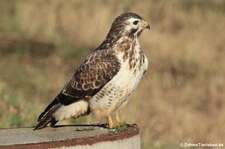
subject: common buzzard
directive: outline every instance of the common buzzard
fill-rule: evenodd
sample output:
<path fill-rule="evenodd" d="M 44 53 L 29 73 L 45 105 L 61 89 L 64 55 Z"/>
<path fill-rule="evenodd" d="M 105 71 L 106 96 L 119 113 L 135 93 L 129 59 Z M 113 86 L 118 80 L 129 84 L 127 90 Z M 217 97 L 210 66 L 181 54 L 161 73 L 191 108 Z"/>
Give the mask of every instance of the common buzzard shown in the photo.
<path fill-rule="evenodd" d="M 66 84 L 62 90 L 38 117 L 38 125 L 33 129 L 41 129 L 47 126 L 52 126 L 59 121 L 73 117 L 75 118 L 92 113 L 98 116 L 103 116 L 108 117 L 109 128 L 113 128 L 121 122 L 119 115 L 119 110 L 128 103 L 130 96 L 137 86 L 148 67 L 148 60 L 147 58 L 141 49 L 139 41 L 139 37 L 144 28 L 150 29 L 150 25 L 141 17 L 137 14 L 130 12 L 122 14 L 115 19 L 106 37 L 100 46 L 88 55 L 77 69 L 70 81 Z M 115 115 L 116 122 L 114 125 L 112 117 Z"/>

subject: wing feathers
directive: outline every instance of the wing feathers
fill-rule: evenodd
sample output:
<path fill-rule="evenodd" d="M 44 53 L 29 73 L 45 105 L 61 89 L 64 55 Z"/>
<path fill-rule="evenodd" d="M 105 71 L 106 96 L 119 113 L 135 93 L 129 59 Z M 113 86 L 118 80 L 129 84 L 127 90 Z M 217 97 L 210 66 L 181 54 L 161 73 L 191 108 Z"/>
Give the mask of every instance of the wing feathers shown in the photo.
<path fill-rule="evenodd" d="M 93 96 L 103 88 L 105 84 L 106 84 L 116 75 L 120 68 L 120 65 L 116 57 L 111 51 L 107 51 L 112 49 L 108 49 L 106 50 L 95 51 L 91 54 L 90 54 L 80 66 L 69 83 L 65 86 L 62 92 L 65 95 L 74 98 L 68 100 L 64 98 L 59 98 L 64 100 L 59 102 L 69 104 L 83 98 L 89 98 Z"/>

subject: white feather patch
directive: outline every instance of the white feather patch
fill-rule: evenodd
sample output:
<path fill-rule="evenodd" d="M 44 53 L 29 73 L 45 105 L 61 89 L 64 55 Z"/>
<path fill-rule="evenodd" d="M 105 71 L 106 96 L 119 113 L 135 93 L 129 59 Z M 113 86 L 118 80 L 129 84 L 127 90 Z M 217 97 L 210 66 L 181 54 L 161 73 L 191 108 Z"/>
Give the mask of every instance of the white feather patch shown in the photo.
<path fill-rule="evenodd" d="M 85 113 L 88 109 L 88 102 L 84 100 L 78 100 L 80 101 L 76 101 L 76 102 L 69 105 L 64 105 L 58 109 L 54 115 L 55 119 L 58 121 L 59 121 L 73 117 L 78 117 L 80 115 Z"/>

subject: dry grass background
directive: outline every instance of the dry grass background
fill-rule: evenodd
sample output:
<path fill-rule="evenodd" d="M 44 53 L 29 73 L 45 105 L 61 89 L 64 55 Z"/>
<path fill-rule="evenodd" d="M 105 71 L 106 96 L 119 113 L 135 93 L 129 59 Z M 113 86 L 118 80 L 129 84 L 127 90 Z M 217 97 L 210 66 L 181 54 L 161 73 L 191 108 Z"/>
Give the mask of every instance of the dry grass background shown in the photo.
<path fill-rule="evenodd" d="M 73 0 L 67 1 L 59 0 L 51 1 L 37 0 L 31 1 L 27 0 L 17 1 L 0 0 L 0 7 L 0 121 L 0 127 L 18 127 L 35 125 L 38 114 L 44 109 L 46 105 L 61 89 L 65 83 L 72 75 L 76 67 L 85 56 L 102 42 L 107 33 L 114 18 L 125 11 L 133 11 L 144 17 L 152 26 L 152 30 L 144 32 L 141 37 L 142 46 L 150 61 L 150 67 L 137 91 L 133 94 L 132 99 L 124 111 L 123 118 L 128 123 L 136 123 L 140 126 L 143 148 L 179 148 L 180 142 L 225 143 L 225 118 L 225 58 L 225 36 L 224 32 L 225 24 L 225 2 L 221 0 L 173 0 L 169 1 L 147 0 L 135 1 L 131 0 L 119 1 L 97 0 L 91 1 Z"/>

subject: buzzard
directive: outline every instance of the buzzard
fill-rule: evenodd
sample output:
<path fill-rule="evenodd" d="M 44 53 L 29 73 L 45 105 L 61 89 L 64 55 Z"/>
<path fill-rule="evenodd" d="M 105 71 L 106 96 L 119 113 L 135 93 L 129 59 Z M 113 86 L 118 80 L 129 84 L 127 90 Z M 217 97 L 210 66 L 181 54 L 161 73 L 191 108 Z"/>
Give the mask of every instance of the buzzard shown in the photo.
<path fill-rule="evenodd" d="M 121 123 L 119 113 L 121 108 L 127 104 L 132 93 L 136 88 L 148 67 L 148 59 L 140 48 L 139 37 L 141 33 L 145 28 L 150 29 L 150 25 L 139 15 L 131 12 L 126 12 L 117 17 L 112 24 L 110 29 L 106 37 L 100 46 L 88 55 L 77 69 L 69 82 L 66 84 L 62 90 L 38 117 L 38 125 L 33 129 L 41 129 L 48 126 L 52 126 L 59 121 L 73 117 L 75 118 L 92 113 L 98 116 L 108 117 L 108 127 L 113 129 L 116 125 Z M 115 116 L 116 123 L 113 123 L 112 116 Z"/>

